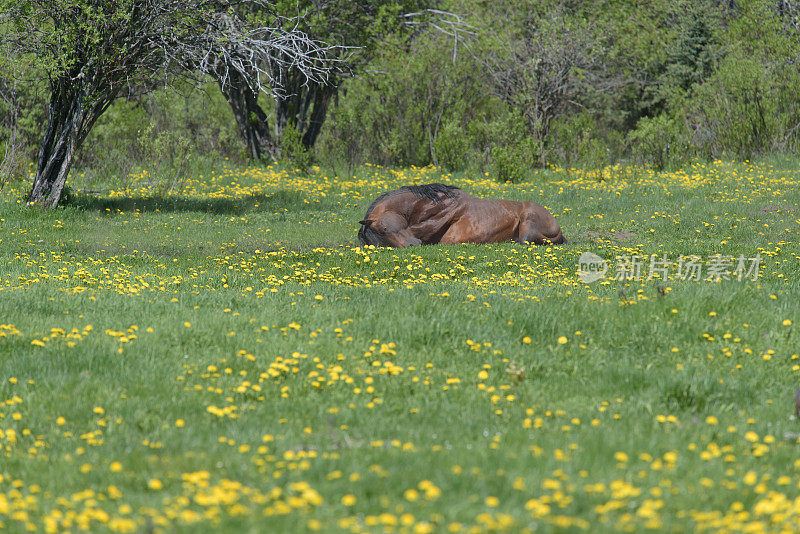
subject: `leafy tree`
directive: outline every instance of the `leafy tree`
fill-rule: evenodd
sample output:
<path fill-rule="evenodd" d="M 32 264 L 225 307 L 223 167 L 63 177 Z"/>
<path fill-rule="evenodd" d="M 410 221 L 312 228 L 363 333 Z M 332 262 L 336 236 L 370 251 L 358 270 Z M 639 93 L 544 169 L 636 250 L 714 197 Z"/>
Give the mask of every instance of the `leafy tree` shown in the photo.
<path fill-rule="evenodd" d="M 725 54 L 706 81 L 696 87 L 693 99 L 685 105 L 686 124 L 696 150 L 704 156 L 750 158 L 774 151 L 796 151 L 800 146 L 800 109 L 797 104 L 797 95 L 800 90 L 800 75 L 796 67 L 800 57 L 800 37 L 789 2 L 776 3 L 764 0 L 755 0 L 739 4 L 735 19 L 731 19 L 721 39 Z"/>
<path fill-rule="evenodd" d="M 430 3 L 423 0 L 356 0 L 344 2 L 336 0 L 282 0 L 274 6 L 290 20 L 292 14 L 303 13 L 297 29 L 323 42 L 336 42 L 340 47 L 328 49 L 326 58 L 335 63 L 336 67 L 328 78 L 310 79 L 300 66 L 286 61 L 272 61 L 261 67 L 267 69 L 272 80 L 281 84 L 281 90 L 277 91 L 272 87 L 256 87 L 248 83 L 246 76 L 236 72 L 229 75 L 226 84 L 220 84 L 233 112 L 249 154 L 256 159 L 265 156 L 275 160 L 280 150 L 283 131 L 289 124 L 298 133 L 305 151 L 315 144 L 327 115 L 330 104 L 336 99 L 342 83 L 348 78 L 360 74 L 374 57 L 383 37 L 406 27 L 403 16 Z M 270 105 L 264 106 L 259 101 L 260 88 L 275 101 Z M 263 16 L 256 10 L 248 15 L 256 19 Z"/>
<path fill-rule="evenodd" d="M 415 35 L 396 35 L 383 40 L 367 73 L 350 81 L 341 90 L 340 102 L 332 111 L 317 149 L 333 164 L 345 163 L 349 167 L 368 161 L 375 163 L 394 165 L 426 165 L 432 163 L 450 169 L 461 169 L 471 163 L 482 164 L 485 147 L 479 139 L 481 126 L 489 120 L 489 109 L 503 104 L 492 99 L 485 75 L 475 59 L 463 50 L 454 49 L 453 38 L 432 27 Z"/>
<path fill-rule="evenodd" d="M 273 4 L 260 0 L 16 0 L 0 0 L 0 22 L 4 30 L 0 36 L 0 50 L 17 62 L 33 67 L 46 78 L 49 92 L 48 123 L 39 149 L 36 176 L 28 198 L 30 203 L 54 208 L 59 203 L 74 156 L 95 123 L 131 79 L 145 80 L 162 79 L 171 71 L 198 71 L 220 75 L 219 63 L 224 63 L 220 83 L 224 88 L 233 76 L 240 75 L 254 88 L 281 85 L 264 65 L 278 65 L 296 69 L 311 79 L 323 77 L 329 68 L 325 58 L 331 48 L 309 37 L 276 12 Z M 262 13 L 258 24 L 240 14 L 247 5 Z"/>

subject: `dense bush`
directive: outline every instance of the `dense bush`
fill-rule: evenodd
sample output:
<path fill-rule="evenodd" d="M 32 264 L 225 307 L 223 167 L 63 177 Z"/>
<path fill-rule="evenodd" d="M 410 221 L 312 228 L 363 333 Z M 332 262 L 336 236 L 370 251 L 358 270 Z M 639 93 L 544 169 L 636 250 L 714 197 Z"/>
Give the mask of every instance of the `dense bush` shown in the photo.
<path fill-rule="evenodd" d="M 471 56 L 438 33 L 430 33 L 411 39 L 389 38 L 369 71 L 363 76 L 348 83 L 341 91 L 338 104 L 327 119 L 317 153 L 324 162 L 327 158 L 343 160 L 350 166 L 366 161 L 396 165 L 413 165 L 442 164 L 450 168 L 460 168 L 470 163 L 470 155 L 464 139 L 454 140 L 455 128 L 463 129 L 472 121 L 482 121 L 490 114 L 489 96 L 483 79 Z M 441 131 L 446 131 L 445 138 L 437 143 Z M 441 150 L 443 159 L 439 162 Z"/>
<path fill-rule="evenodd" d="M 637 162 L 651 165 L 655 168 L 660 170 L 677 157 L 685 155 L 686 150 L 683 146 L 681 132 L 681 127 L 678 121 L 664 113 L 652 118 L 644 117 L 638 122 L 637 127 L 628 134 L 628 139 L 630 143 L 632 156 Z"/>
<path fill-rule="evenodd" d="M 281 138 L 281 154 L 284 164 L 291 168 L 305 173 L 311 165 L 312 161 L 311 155 L 308 149 L 303 145 L 301 132 L 293 125 L 290 123 L 284 127 Z"/>
<path fill-rule="evenodd" d="M 660 168 L 693 156 L 746 158 L 774 151 L 796 151 L 800 108 L 791 99 L 799 88 L 795 70 L 786 67 L 799 54 L 794 31 L 769 2 L 754 2 L 746 8 L 704 0 L 696 2 L 655 2 L 650 11 L 637 10 L 633 4 L 602 2 L 593 5 L 540 2 L 451 2 L 451 9 L 467 8 L 478 34 L 453 57 L 452 42 L 431 31 L 404 43 L 389 42 L 372 66 L 373 74 L 348 83 L 326 124 L 317 153 L 318 160 L 346 162 L 349 166 L 366 161 L 395 165 L 438 165 L 447 170 L 480 169 L 503 181 L 521 181 L 533 166 L 597 167 L 628 159 Z M 757 39 L 750 33 L 769 28 L 770 39 Z"/>
<path fill-rule="evenodd" d="M 126 97 L 116 101 L 98 121 L 80 153 L 77 164 L 85 175 L 87 183 L 102 183 L 110 177 L 124 177 L 142 167 L 151 173 L 151 186 L 168 190 L 179 186 L 187 175 L 198 172 L 224 157 L 240 161 L 244 159 L 244 147 L 239 139 L 235 123 L 229 107 L 215 85 L 207 83 L 196 84 L 183 81 L 147 93 L 133 87 Z"/>
<path fill-rule="evenodd" d="M 418 25 L 413 32 L 378 32 L 386 36 L 370 45 L 369 61 L 350 79 L 340 80 L 316 144 L 308 151 L 291 127 L 279 144 L 284 164 L 304 172 L 314 160 L 341 173 L 365 162 L 400 166 L 433 164 L 449 171 L 487 172 L 501 181 L 523 181 L 532 167 L 551 166 L 594 168 L 626 160 L 661 167 L 678 164 L 686 157 L 747 159 L 772 153 L 796 153 L 800 148 L 800 109 L 796 96 L 800 91 L 800 71 L 795 67 L 800 53 L 800 11 L 785 3 L 760 0 L 740 2 L 653 0 L 645 10 L 636 2 L 603 0 L 595 2 L 449 0 L 440 7 L 461 15 L 458 39 L 430 25 Z M 149 93 L 133 87 L 99 121 L 78 157 L 81 170 L 100 181 L 111 175 L 124 175 L 142 165 L 152 170 L 154 182 L 172 188 L 202 157 L 244 159 L 248 156 L 229 107 L 216 85 L 182 80 Z M 9 87 L 0 72 L 0 157 L 13 140 L 22 155 L 13 166 L 19 176 L 35 156 L 46 116 L 41 87 Z M 273 107 L 263 95 L 265 110 Z"/>
<path fill-rule="evenodd" d="M 768 4 L 756 2 L 746 6 L 736 20 L 732 21 L 724 37 L 727 53 L 718 63 L 709 79 L 696 89 L 696 98 L 686 106 L 692 146 L 703 156 L 747 159 L 772 152 L 796 152 L 798 148 L 798 130 L 800 126 L 800 109 L 796 97 L 800 89 L 800 76 L 795 65 L 800 54 L 800 32 Z"/>

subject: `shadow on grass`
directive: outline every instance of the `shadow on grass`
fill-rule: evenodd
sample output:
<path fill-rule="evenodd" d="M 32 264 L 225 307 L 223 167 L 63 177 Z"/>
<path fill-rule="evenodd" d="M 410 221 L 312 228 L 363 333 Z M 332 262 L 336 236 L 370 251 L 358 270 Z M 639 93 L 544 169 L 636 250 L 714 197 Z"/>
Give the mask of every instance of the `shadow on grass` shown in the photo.
<path fill-rule="evenodd" d="M 305 203 L 302 193 L 289 191 L 279 191 L 270 195 L 261 194 L 234 198 L 194 198 L 175 196 L 154 195 L 149 197 L 131 197 L 105 198 L 85 193 L 76 192 L 70 200 L 69 205 L 78 209 L 88 211 L 115 212 L 119 211 L 160 212 L 198 212 L 233 215 L 257 211 L 278 212 L 284 210 L 310 210 L 313 205 Z"/>

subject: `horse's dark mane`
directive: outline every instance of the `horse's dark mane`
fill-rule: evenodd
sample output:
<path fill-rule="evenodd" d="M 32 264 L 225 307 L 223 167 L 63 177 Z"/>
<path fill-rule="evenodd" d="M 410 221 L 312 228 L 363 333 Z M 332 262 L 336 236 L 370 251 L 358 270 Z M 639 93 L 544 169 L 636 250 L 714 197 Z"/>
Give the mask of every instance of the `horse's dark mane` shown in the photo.
<path fill-rule="evenodd" d="M 439 183 L 431 183 L 433 184 L 404 186 L 395 190 L 383 193 L 374 200 L 367 209 L 365 218 L 368 218 L 371 213 L 378 204 L 388 198 L 404 193 L 409 192 L 413 193 L 420 198 L 427 198 L 436 203 L 439 202 L 439 193 L 447 197 L 456 197 L 461 190 L 457 187 Z"/>
<path fill-rule="evenodd" d="M 411 192 L 419 198 L 426 198 L 436 203 L 440 202 L 439 194 L 451 198 L 457 196 L 461 190 L 457 187 L 439 183 L 431 183 L 433 184 L 404 186 L 395 190 L 383 193 L 374 200 L 367 209 L 365 219 L 367 219 L 377 205 L 388 198 L 404 193 Z M 362 225 L 358 233 L 359 241 L 364 245 L 386 246 L 381 237 L 376 231 L 369 227 Z"/>

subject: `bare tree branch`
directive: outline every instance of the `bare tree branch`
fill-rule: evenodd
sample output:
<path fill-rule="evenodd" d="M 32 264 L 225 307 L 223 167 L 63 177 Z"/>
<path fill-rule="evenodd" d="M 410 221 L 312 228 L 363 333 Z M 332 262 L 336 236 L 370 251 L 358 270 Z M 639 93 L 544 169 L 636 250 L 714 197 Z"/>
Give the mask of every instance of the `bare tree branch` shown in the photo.
<path fill-rule="evenodd" d="M 0 0 L 0 23 L 5 30 L 0 36 L 0 51 L 33 64 L 46 75 L 50 88 L 49 122 L 40 150 L 36 177 L 30 196 L 30 201 L 49 206 L 57 206 L 73 156 L 98 118 L 131 80 L 150 81 L 176 73 L 195 71 L 215 76 L 224 89 L 234 76 L 252 91 L 279 95 L 287 93 L 283 72 L 290 70 L 300 74 L 301 84 L 322 83 L 341 68 L 343 52 L 341 48 L 312 38 L 299 28 L 303 16 L 285 17 L 267 0 L 5 0 Z"/>
<path fill-rule="evenodd" d="M 424 28 L 429 26 L 446 35 L 453 38 L 453 53 L 452 60 L 455 65 L 459 46 L 468 46 L 469 42 L 479 36 L 480 30 L 476 27 L 469 24 L 465 21 L 463 16 L 456 13 L 431 8 L 416 12 L 403 15 L 405 19 L 404 24 Z"/>

